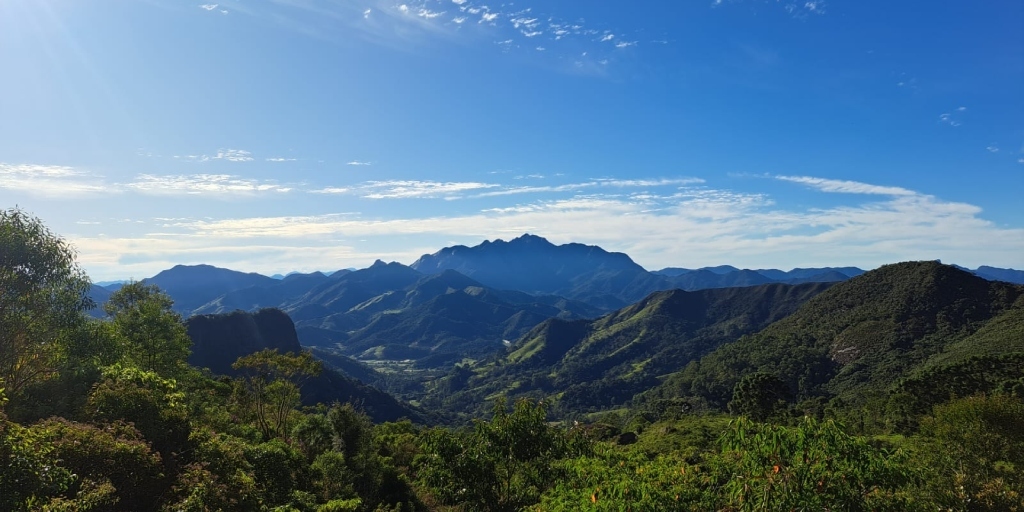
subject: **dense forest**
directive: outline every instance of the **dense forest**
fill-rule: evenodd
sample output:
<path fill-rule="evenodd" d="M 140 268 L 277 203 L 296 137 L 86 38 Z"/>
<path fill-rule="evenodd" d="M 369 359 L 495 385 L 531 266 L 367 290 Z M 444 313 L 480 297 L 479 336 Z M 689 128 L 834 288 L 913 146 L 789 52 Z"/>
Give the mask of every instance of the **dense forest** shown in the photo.
<path fill-rule="evenodd" d="M 169 295 L 156 286 L 131 282 L 109 295 L 100 318 L 90 317 L 89 279 L 77 264 L 73 247 L 28 213 L 13 209 L 0 211 L 0 510 L 125 511 L 278 510 L 282 511 L 753 510 L 1024 510 L 1024 287 L 988 281 L 934 262 L 890 265 L 835 286 L 774 284 L 692 294 L 661 292 L 596 320 L 547 319 L 496 357 L 458 365 L 426 388 L 422 404 L 444 413 L 376 424 L 366 412 L 371 404 L 303 400 L 306 390 L 331 367 L 311 352 L 264 349 L 237 358 L 226 376 L 188 365 L 192 341 Z"/>

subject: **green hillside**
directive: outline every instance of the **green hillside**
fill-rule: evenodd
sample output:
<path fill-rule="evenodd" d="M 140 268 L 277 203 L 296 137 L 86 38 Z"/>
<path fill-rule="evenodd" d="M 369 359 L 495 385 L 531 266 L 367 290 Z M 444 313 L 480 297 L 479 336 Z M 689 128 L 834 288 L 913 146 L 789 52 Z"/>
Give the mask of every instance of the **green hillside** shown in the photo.
<path fill-rule="evenodd" d="M 873 404 L 884 404 L 890 387 L 919 368 L 980 353 L 999 354 L 1020 346 L 1021 319 L 1019 299 L 1024 293 L 1024 287 L 1000 282 L 991 282 L 939 262 L 913 262 L 888 265 L 837 285 L 809 301 L 793 314 L 755 334 L 745 336 L 692 363 L 643 397 L 643 401 L 690 396 L 701 398 L 718 407 L 725 407 L 742 376 L 761 371 L 782 380 L 805 409 L 819 409 L 825 401 L 832 400 L 834 405 L 848 409 Z"/>
<path fill-rule="evenodd" d="M 819 283 L 793 286 L 774 284 L 745 288 L 718 289 L 689 292 L 678 290 L 654 293 L 638 303 L 593 321 L 549 320 L 537 326 L 513 345 L 505 356 L 472 367 L 472 378 L 465 379 L 465 369 L 455 371 L 450 378 L 461 383 L 453 387 L 450 381 L 439 383 L 422 403 L 440 408 L 471 409 L 484 405 L 487 397 L 504 393 L 513 396 L 554 397 L 556 415 L 600 410 L 625 403 L 635 394 L 657 385 L 661 376 L 676 371 L 722 344 L 762 328 L 796 310 L 799 305 L 826 289 L 830 285 Z"/>

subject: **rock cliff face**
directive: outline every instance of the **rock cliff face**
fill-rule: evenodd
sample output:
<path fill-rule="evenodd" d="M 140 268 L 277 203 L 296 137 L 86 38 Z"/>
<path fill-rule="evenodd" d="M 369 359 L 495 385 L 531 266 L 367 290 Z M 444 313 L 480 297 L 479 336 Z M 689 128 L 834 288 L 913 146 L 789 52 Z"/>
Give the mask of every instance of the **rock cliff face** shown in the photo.
<path fill-rule="evenodd" d="M 192 352 L 188 362 L 195 366 L 208 368 L 216 374 L 233 374 L 232 363 L 240 357 L 265 349 L 277 349 L 279 353 L 297 352 L 301 351 L 294 324 L 287 314 L 278 309 L 268 308 L 253 313 L 238 311 L 232 313 L 216 315 L 199 315 L 189 318 L 187 322 L 187 331 L 193 343 Z"/>
<path fill-rule="evenodd" d="M 279 353 L 300 352 L 302 348 L 298 340 L 294 323 L 288 315 L 279 309 L 268 308 L 252 313 L 241 311 L 225 314 L 193 316 L 187 320 L 187 331 L 193 343 L 189 363 L 195 366 L 208 368 L 215 374 L 238 375 L 230 366 L 240 357 L 266 349 L 277 349 Z M 320 375 L 306 382 L 302 389 L 303 404 L 310 405 L 318 403 L 330 404 L 336 402 L 356 404 L 376 422 L 391 421 L 408 418 L 418 423 L 437 423 L 440 419 L 401 402 L 384 392 L 343 375 L 326 367 Z"/>

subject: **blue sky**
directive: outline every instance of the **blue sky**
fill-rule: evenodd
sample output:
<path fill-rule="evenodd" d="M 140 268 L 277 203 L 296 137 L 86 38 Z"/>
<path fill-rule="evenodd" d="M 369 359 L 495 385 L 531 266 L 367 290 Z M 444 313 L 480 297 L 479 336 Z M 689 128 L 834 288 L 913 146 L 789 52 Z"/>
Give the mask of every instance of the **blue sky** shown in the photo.
<path fill-rule="evenodd" d="M 0 207 L 24 207 L 75 244 L 82 265 L 95 280 L 147 277 L 173 265 L 203 263 L 265 273 L 363 267 L 378 259 L 407 263 L 442 247 L 534 233 L 557 243 L 583 242 L 626 253 L 648 269 L 729 264 L 748 268 L 855 265 L 866 268 L 913 258 L 1024 269 L 1024 4 L 1016 0 L 924 2 L 739 0 L 629 2 L 562 0 L 489 3 L 478 0 L 285 0 L 84 2 L 76 0 L 3 0 L 0 8 Z"/>

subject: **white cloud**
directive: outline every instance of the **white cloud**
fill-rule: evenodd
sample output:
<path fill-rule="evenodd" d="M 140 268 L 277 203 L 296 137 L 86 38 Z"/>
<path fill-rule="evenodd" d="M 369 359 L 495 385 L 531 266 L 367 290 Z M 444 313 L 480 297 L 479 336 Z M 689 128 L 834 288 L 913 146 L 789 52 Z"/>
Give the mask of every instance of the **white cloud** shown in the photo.
<path fill-rule="evenodd" d="M 432 11 L 428 9 L 422 8 L 418 11 L 417 15 L 422 18 L 429 19 L 433 19 L 439 17 L 445 13 L 442 11 Z"/>
<path fill-rule="evenodd" d="M 14 164 L 0 163 L 0 190 L 10 190 L 35 196 L 60 198 L 118 192 L 116 187 L 105 184 L 102 178 L 90 173 L 66 166 L 26 164 Z"/>
<path fill-rule="evenodd" d="M 478 198 L 504 196 L 533 193 L 547 193 L 572 192 L 603 187 L 624 188 L 638 187 L 643 188 L 669 186 L 680 186 L 704 183 L 704 180 L 697 178 L 678 178 L 674 179 L 642 180 L 598 179 L 585 182 L 571 183 L 558 185 L 538 186 L 523 186 L 509 187 L 480 193 L 472 196 Z M 543 178 L 543 176 L 531 175 L 530 178 Z M 513 179 L 520 179 L 523 177 L 516 177 Z"/>
<path fill-rule="evenodd" d="M 254 160 L 249 151 L 234 149 L 219 149 L 216 155 L 211 158 L 217 159 L 221 159 L 233 162 L 248 162 Z"/>
<path fill-rule="evenodd" d="M 939 121 L 942 123 L 947 124 L 953 127 L 956 127 L 961 125 L 960 121 L 956 120 L 951 113 L 944 113 L 939 116 Z"/>
<path fill-rule="evenodd" d="M 462 5 L 466 3 L 468 1 L 466 0 L 452 0 L 453 3 L 458 5 Z"/>
<path fill-rule="evenodd" d="M 311 193 L 322 194 L 343 194 L 348 193 L 353 189 L 342 187 L 328 187 L 324 188 L 310 191 Z"/>
<path fill-rule="evenodd" d="M 218 4 L 203 4 L 198 6 L 200 7 L 200 8 L 208 11 L 212 11 L 218 8 Z"/>
<path fill-rule="evenodd" d="M 245 179 L 230 175 L 212 174 L 178 175 L 162 176 L 143 174 L 137 177 L 134 181 L 125 185 L 127 189 L 151 195 L 243 195 L 270 192 L 283 193 L 293 189 L 274 182 Z"/>
<path fill-rule="evenodd" d="M 295 158 L 273 157 L 264 159 L 268 162 L 287 162 L 296 161 L 296 159 Z"/>
<path fill-rule="evenodd" d="M 353 166 L 368 166 L 372 165 L 372 162 L 364 161 L 353 160 L 346 163 L 346 165 Z"/>
<path fill-rule="evenodd" d="M 372 13 L 372 9 L 369 9 L 369 8 L 364 11 L 363 10 L 363 15 L 364 19 L 369 19 L 369 18 Z"/>
<path fill-rule="evenodd" d="M 995 153 L 999 152 L 999 148 L 994 144 L 993 144 L 986 147 L 986 150 L 990 152 L 991 153 Z"/>
<path fill-rule="evenodd" d="M 807 185 L 825 192 L 860 194 L 870 194 L 896 196 L 906 196 L 915 195 L 916 192 L 906 189 L 898 187 L 881 186 L 852 181 L 828 179 L 804 176 L 777 176 L 776 179 Z"/>
<path fill-rule="evenodd" d="M 497 13 L 486 12 L 481 15 L 481 22 L 491 22 L 495 21 L 498 17 Z"/>
<path fill-rule="evenodd" d="M 171 158 L 191 162 L 206 162 L 210 160 L 210 157 L 206 155 L 175 155 Z"/>
<path fill-rule="evenodd" d="M 600 40 L 601 42 L 605 42 L 613 40 L 615 36 L 614 34 L 605 34 Z"/>
<path fill-rule="evenodd" d="M 474 182 L 444 182 L 409 180 L 394 180 L 392 181 L 374 181 L 363 184 L 360 188 L 360 193 L 363 198 L 372 199 L 425 198 L 447 197 L 463 192 L 497 187 L 500 185 Z"/>

